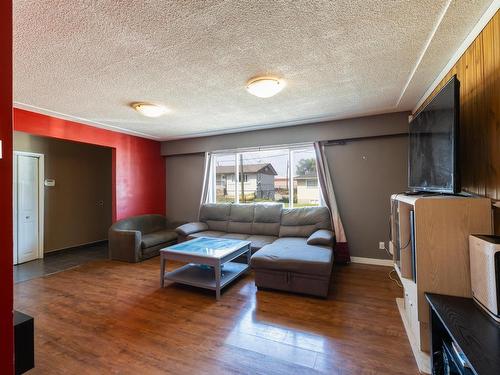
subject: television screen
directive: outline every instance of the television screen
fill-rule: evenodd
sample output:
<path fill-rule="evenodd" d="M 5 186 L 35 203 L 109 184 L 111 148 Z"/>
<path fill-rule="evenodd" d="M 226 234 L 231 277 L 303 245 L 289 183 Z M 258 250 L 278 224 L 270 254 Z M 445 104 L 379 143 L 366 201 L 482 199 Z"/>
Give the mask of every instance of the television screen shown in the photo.
<path fill-rule="evenodd" d="M 439 92 L 414 118 L 410 124 L 409 137 L 409 188 L 413 191 L 452 193 L 460 192 L 458 169 L 458 136 L 459 108 L 459 82 L 454 75 Z"/>

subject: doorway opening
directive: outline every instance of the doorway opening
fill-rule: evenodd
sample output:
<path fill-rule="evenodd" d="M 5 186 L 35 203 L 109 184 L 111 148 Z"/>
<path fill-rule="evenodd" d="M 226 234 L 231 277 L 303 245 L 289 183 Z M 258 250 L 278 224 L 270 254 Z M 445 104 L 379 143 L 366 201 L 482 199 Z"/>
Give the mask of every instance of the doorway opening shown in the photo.
<path fill-rule="evenodd" d="M 14 279 L 15 283 L 62 271 L 96 260 L 108 259 L 107 232 L 112 222 L 113 199 L 112 188 L 113 183 L 112 148 L 90 144 L 34 135 L 15 131 L 14 136 L 14 208 Z"/>

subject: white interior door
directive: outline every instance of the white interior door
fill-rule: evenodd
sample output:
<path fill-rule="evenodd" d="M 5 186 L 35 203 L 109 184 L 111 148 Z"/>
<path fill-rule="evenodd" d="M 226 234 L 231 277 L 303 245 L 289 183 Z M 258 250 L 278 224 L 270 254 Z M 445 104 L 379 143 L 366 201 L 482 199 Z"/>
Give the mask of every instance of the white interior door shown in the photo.
<path fill-rule="evenodd" d="M 24 154 L 15 154 L 14 166 L 15 171 L 14 175 L 15 179 L 14 183 L 15 197 L 14 206 L 15 238 L 14 258 L 17 263 L 21 263 L 36 259 L 39 257 L 41 247 L 40 222 L 40 157 Z"/>

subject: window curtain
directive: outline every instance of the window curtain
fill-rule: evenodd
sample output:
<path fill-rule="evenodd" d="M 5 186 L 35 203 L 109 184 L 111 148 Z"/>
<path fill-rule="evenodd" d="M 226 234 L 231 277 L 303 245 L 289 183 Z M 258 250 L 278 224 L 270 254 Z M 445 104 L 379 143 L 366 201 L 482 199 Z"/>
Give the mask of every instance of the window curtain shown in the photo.
<path fill-rule="evenodd" d="M 214 163 L 214 155 L 209 152 L 205 152 L 205 159 L 203 177 L 203 188 L 200 201 L 200 209 L 203 204 L 214 202 L 212 195 L 215 194 L 212 188 L 212 184 L 214 183 L 213 179 L 213 175 L 212 171 Z M 199 211 L 198 213 L 198 220 L 199 218 Z"/>
<path fill-rule="evenodd" d="M 317 169 L 320 186 L 321 196 L 324 203 L 330 211 L 332 224 L 332 228 L 334 229 L 336 239 L 335 252 L 335 260 L 338 262 L 342 262 L 346 263 L 350 262 L 350 255 L 347 241 L 343 226 L 338 209 L 331 176 L 325 152 L 324 144 L 320 142 L 315 142 L 314 147 L 316 158 Z"/>

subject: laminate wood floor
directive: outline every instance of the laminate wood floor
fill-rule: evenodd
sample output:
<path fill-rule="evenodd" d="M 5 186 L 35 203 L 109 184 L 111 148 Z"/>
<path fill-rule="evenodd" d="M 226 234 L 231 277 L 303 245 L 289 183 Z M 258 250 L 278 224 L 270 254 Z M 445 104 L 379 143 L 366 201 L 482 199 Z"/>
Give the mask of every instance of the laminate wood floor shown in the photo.
<path fill-rule="evenodd" d="M 244 276 L 223 292 L 221 300 L 216 303 L 213 292 L 169 283 L 162 290 L 159 286 L 159 257 L 137 264 L 107 261 L 92 262 L 70 270 L 20 283 L 15 285 L 15 308 L 35 317 L 36 368 L 29 373 L 36 374 L 411 374 L 418 372 L 394 299 L 402 295 L 401 290 L 387 278 L 389 268 L 354 264 L 335 267 L 331 294 L 327 300 L 271 291 L 256 291 L 252 273 Z"/>

